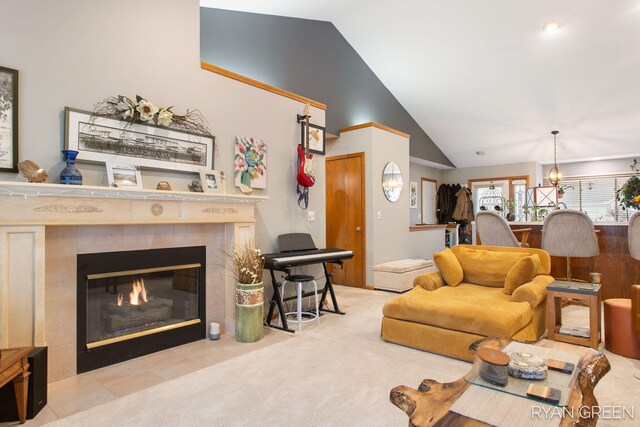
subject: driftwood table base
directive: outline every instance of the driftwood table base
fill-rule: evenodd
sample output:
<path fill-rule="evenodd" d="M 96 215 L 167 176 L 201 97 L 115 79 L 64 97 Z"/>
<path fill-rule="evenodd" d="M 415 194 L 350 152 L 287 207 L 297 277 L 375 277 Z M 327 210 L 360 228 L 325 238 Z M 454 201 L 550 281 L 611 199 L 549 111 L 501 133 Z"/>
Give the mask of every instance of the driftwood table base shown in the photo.
<path fill-rule="evenodd" d="M 463 378 L 454 382 L 442 384 L 434 380 L 424 379 L 417 390 L 404 386 L 399 386 L 392 389 L 390 395 L 390 401 L 409 416 L 409 426 L 415 427 L 438 426 L 484 426 L 488 424 L 448 411 L 456 401 L 470 386 Z M 610 365 L 606 357 L 601 353 L 591 349 L 582 347 L 573 347 L 565 344 L 544 340 L 535 344 L 544 347 L 555 348 L 579 353 L 582 357 L 578 367 L 579 371 L 577 380 L 570 398 L 568 408 L 583 417 L 573 419 L 566 417 L 561 421 L 560 426 L 595 426 L 598 418 L 592 418 L 589 411 L 577 411 L 581 407 L 596 407 L 598 403 L 593 392 L 595 387 L 600 380 L 610 369 Z M 502 349 L 512 341 L 506 338 L 497 338 L 491 337 L 476 342 L 470 346 L 470 350 L 474 355 L 478 348 L 486 346 L 498 349 Z"/>

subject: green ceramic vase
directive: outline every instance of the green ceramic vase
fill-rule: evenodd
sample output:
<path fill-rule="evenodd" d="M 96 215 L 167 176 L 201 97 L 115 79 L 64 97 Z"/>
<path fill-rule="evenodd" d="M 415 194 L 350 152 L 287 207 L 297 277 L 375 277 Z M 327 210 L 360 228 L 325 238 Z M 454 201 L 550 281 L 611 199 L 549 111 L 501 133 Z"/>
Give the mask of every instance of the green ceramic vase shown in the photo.
<path fill-rule="evenodd" d="M 264 309 L 264 287 L 263 282 L 255 284 L 247 284 L 237 283 L 236 287 L 235 326 L 235 336 L 237 341 L 242 342 L 256 342 L 263 338 L 264 331 L 263 327 Z"/>

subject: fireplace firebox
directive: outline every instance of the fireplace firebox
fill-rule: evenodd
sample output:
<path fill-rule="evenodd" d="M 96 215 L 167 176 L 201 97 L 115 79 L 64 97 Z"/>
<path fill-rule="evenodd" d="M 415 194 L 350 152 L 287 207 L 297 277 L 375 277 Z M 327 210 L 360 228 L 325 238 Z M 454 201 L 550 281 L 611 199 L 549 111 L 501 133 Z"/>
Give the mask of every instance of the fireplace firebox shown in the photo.
<path fill-rule="evenodd" d="M 191 247 L 85 254 L 77 255 L 77 339 L 77 372 L 82 373 L 105 366 L 204 338 L 206 334 L 205 321 L 205 307 L 206 247 Z"/>

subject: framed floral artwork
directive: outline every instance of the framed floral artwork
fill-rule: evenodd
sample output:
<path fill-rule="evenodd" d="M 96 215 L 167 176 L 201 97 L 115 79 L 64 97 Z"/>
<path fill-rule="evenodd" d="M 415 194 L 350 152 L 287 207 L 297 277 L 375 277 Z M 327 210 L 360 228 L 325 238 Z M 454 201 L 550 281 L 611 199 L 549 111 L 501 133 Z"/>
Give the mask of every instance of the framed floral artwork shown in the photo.
<path fill-rule="evenodd" d="M 234 157 L 235 161 L 234 173 L 235 181 L 235 186 L 239 187 L 242 192 L 249 195 L 253 189 L 267 189 L 267 143 L 263 140 L 256 138 L 242 137 L 236 136 Z"/>
<path fill-rule="evenodd" d="M 417 190 L 418 186 L 417 182 L 410 181 L 410 208 L 413 209 L 417 209 L 418 207 L 418 197 Z"/>
<path fill-rule="evenodd" d="M 210 136 L 184 132 L 170 127 L 138 123 L 106 117 L 96 116 L 91 113 L 65 107 L 66 119 L 65 142 L 66 149 L 78 151 L 77 161 L 112 163 L 135 164 L 143 168 L 193 172 L 198 172 L 202 169 L 213 169 L 214 140 Z"/>
<path fill-rule="evenodd" d="M 18 71 L 0 66 L 0 171 L 5 172 L 18 172 Z"/>

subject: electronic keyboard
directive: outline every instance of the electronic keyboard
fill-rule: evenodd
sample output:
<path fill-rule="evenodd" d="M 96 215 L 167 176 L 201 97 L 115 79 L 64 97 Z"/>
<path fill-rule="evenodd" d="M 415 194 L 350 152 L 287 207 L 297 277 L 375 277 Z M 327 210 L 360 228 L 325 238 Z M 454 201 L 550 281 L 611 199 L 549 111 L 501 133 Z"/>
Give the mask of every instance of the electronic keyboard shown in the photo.
<path fill-rule="evenodd" d="M 263 255 L 265 262 L 264 268 L 269 270 L 273 291 L 265 324 L 272 327 L 290 332 L 295 332 L 288 325 L 284 304 L 288 301 L 299 298 L 299 295 L 283 296 L 282 291 L 283 282 L 291 273 L 290 268 L 309 265 L 321 264 L 324 272 L 325 286 L 321 289 L 317 289 L 313 293 L 301 294 L 303 298 L 314 294 L 322 292 L 320 298 L 316 298 L 317 307 L 319 311 L 344 315 L 345 313 L 340 310 L 331 280 L 332 273 L 328 270 L 327 263 L 342 265 L 342 261 L 354 258 L 354 251 L 334 248 L 317 249 L 310 234 L 306 233 L 291 233 L 278 236 L 278 245 L 280 252 Z M 281 325 L 272 325 L 276 308 L 278 312 Z M 276 278 L 275 271 L 280 271 L 286 273 L 286 277 Z M 327 300 L 330 296 L 333 310 L 329 309 Z"/>
<path fill-rule="evenodd" d="M 334 248 L 329 248 L 325 249 L 289 251 L 262 255 L 265 259 L 265 268 L 278 270 L 286 268 L 323 263 L 336 263 L 353 258 L 354 254 L 353 251 Z"/>

